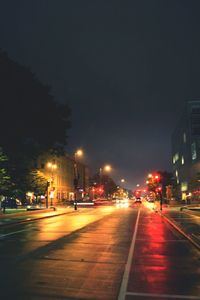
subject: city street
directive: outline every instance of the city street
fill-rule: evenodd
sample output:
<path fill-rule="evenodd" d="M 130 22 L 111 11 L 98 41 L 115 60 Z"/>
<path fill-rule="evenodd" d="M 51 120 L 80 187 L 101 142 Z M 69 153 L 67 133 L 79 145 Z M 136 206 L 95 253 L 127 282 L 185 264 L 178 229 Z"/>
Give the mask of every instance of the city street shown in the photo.
<path fill-rule="evenodd" d="M 129 207 L 101 206 L 97 208 L 80 208 L 76 211 L 71 210 L 69 213 L 48 218 L 40 219 L 36 221 L 0 227 L 0 258 L 1 268 L 0 283 L 2 299 L 51 299 L 97 299 L 101 300 L 114 299 L 122 300 L 139 299 L 143 300 L 164 299 L 200 299 L 200 256 L 198 250 L 183 236 L 168 223 L 162 215 L 145 206 Z"/>

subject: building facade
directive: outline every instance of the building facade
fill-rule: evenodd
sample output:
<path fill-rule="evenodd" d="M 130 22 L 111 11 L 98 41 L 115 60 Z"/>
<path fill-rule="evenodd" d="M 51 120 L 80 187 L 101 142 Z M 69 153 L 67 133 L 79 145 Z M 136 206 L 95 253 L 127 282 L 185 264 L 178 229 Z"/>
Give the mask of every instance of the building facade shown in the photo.
<path fill-rule="evenodd" d="M 190 100 L 186 102 L 183 112 L 180 119 L 177 124 L 172 136 L 172 155 L 173 169 L 174 177 L 179 188 L 180 194 L 183 201 L 192 191 L 191 182 L 197 180 L 198 174 L 200 171 L 200 99 L 198 100 Z"/>
<path fill-rule="evenodd" d="M 88 172 L 87 168 L 83 163 L 75 161 L 75 159 L 71 157 L 66 154 L 61 156 L 55 156 L 47 154 L 41 156 L 38 161 L 38 169 L 40 173 L 47 181 L 47 195 L 49 205 L 61 204 L 67 200 L 74 200 L 75 196 L 75 191 L 74 182 L 75 176 L 79 175 L 78 176 L 78 183 L 76 191 L 79 198 L 83 197 L 84 193 L 87 192 L 88 186 Z"/>

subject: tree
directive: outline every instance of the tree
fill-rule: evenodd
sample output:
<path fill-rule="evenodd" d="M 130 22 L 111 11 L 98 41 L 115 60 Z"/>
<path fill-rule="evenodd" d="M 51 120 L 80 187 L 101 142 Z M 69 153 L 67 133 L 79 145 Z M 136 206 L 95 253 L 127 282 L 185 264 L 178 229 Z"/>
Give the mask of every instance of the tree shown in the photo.
<path fill-rule="evenodd" d="M 189 184 L 189 191 L 200 191 L 200 172 L 199 172 L 197 173 L 196 174 L 190 181 Z"/>
<path fill-rule="evenodd" d="M 117 190 L 117 186 L 111 177 L 107 175 L 101 175 L 101 179 L 100 181 L 100 176 L 99 174 L 95 174 L 90 180 L 91 186 L 95 182 L 97 186 L 98 186 L 102 185 L 104 190 L 104 194 L 107 196 L 112 194 Z"/>
<path fill-rule="evenodd" d="M 47 191 L 47 178 L 45 178 L 41 172 L 36 169 L 32 170 L 31 171 L 27 176 L 26 179 L 26 186 L 30 191 L 34 191 L 35 196 L 44 195 Z"/>
<path fill-rule="evenodd" d="M 158 171 L 154 173 L 149 175 L 148 180 L 148 190 L 154 193 L 156 194 L 154 195 L 161 195 L 162 193 L 162 196 L 166 197 L 166 187 L 169 186 L 173 186 L 174 184 L 173 174 L 169 172 L 165 171 Z"/>
<path fill-rule="evenodd" d="M 0 51 L 0 97 L 2 100 L 0 124 L 0 133 L 1 139 L 0 143 L 9 159 L 9 173 L 14 183 L 15 190 L 20 190 L 25 193 L 26 187 L 26 176 L 35 168 L 35 164 L 40 154 L 47 152 L 62 154 L 67 143 L 67 132 L 70 127 L 70 110 L 67 104 L 60 104 L 56 103 L 51 93 L 49 86 L 43 85 L 31 71 L 26 67 L 20 65 L 9 58 L 5 52 Z"/>
<path fill-rule="evenodd" d="M 8 160 L 8 159 L 5 154 L 4 155 L 1 147 L 0 149 L 0 194 L 2 195 L 6 193 L 11 185 L 10 178 L 10 177 L 7 172 L 6 168 L 6 164 L 5 164 Z"/>

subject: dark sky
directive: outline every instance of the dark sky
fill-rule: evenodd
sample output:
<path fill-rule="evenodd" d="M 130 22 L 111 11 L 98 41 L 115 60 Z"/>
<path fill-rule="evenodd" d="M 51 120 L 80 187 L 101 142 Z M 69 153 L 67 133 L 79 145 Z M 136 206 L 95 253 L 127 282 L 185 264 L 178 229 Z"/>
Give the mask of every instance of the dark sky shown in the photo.
<path fill-rule="evenodd" d="M 146 173 L 155 170 L 171 170 L 171 147 L 170 140 L 172 131 L 176 123 L 185 100 L 200 96 L 200 1 L 168 0 L 133 0 L 127 1 L 79 0 L 0 0 L 0 47 L 8 52 L 9 56 L 15 60 L 30 67 L 44 83 L 52 84 L 52 91 L 58 101 L 66 101 L 71 105 L 73 126 L 70 132 L 68 152 L 72 151 L 79 146 L 83 147 L 87 155 L 87 161 L 94 171 L 107 162 L 114 166 L 113 175 L 118 184 L 120 178 L 125 178 L 129 187 L 133 187 L 138 183 L 144 182 Z"/>

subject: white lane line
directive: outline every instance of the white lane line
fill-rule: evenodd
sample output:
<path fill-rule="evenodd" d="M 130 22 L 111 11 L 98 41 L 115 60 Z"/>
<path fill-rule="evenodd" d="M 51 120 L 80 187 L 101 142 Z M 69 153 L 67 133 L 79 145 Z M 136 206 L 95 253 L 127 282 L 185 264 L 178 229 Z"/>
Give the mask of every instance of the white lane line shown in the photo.
<path fill-rule="evenodd" d="M 0 238 L 4 238 L 4 237 L 16 234 L 22 232 L 30 230 L 31 229 L 23 229 L 25 230 L 16 231 L 11 233 L 5 234 L 0 235 Z"/>
<path fill-rule="evenodd" d="M 128 282 L 131 266 L 133 259 L 134 250 L 135 246 L 137 232 L 138 230 L 138 226 L 140 214 L 141 209 L 139 209 L 136 221 L 135 228 L 132 240 L 131 245 L 129 252 L 128 259 L 126 264 L 124 273 L 121 285 L 120 290 L 118 297 L 118 300 L 124 300 L 126 296 L 126 294 Z"/>
<path fill-rule="evenodd" d="M 181 295 L 176 295 L 164 294 L 142 293 L 127 292 L 126 295 L 134 296 L 145 297 L 149 297 L 153 298 L 152 297 L 161 299 L 164 298 L 181 299 L 200 299 L 200 297 L 198 296 Z"/>

